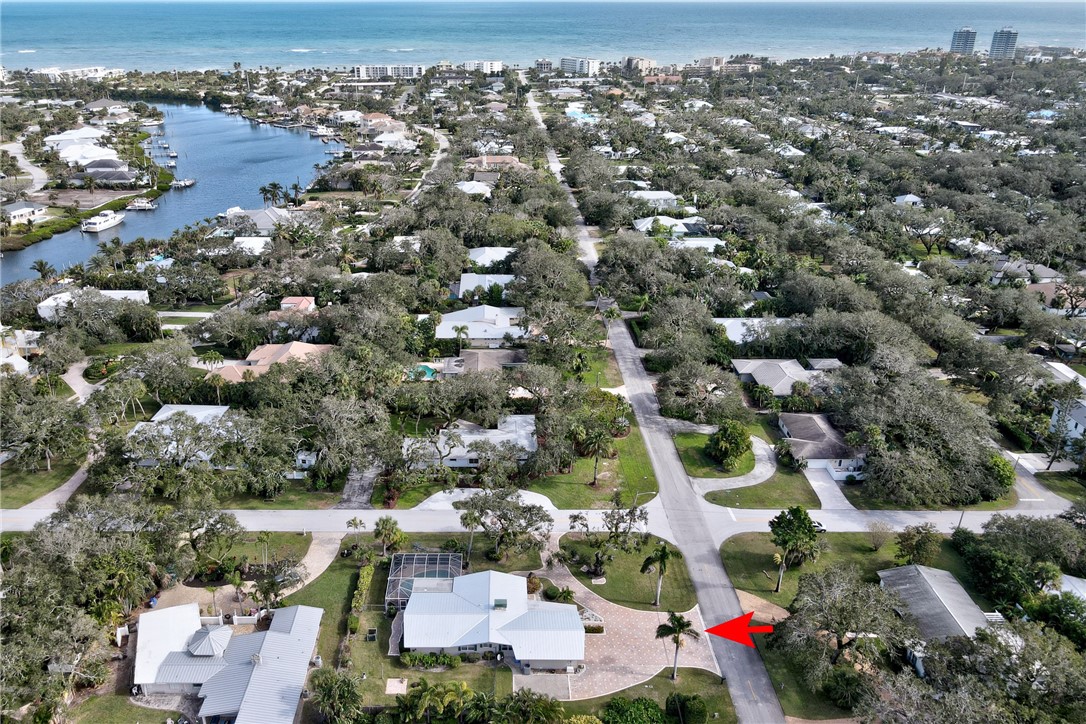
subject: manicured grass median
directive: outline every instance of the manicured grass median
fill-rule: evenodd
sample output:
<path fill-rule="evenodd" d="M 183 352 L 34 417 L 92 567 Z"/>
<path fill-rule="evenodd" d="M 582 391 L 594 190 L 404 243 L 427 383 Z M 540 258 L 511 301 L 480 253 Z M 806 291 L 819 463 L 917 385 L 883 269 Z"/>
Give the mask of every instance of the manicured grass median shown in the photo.
<path fill-rule="evenodd" d="M 796 505 L 802 506 L 808 509 L 820 509 L 820 502 L 805 475 L 779 466 L 776 472 L 768 481 L 751 486 L 736 489 L 712 491 L 704 496 L 710 503 L 734 508 L 757 509 L 782 509 Z"/>
<path fill-rule="evenodd" d="M 678 682 L 670 679 L 671 668 L 665 669 L 651 679 L 612 695 L 590 699 L 562 703 L 567 716 L 580 715 L 599 716 L 610 699 L 616 696 L 635 698 L 643 697 L 653 699 L 663 708 L 670 693 L 677 692 L 688 694 L 699 694 L 706 702 L 710 721 L 726 724 L 737 722 L 737 718 L 726 683 L 721 684 L 719 675 L 700 669 L 684 668 L 680 666 Z"/>
<path fill-rule="evenodd" d="M 77 471 L 83 460 L 54 460 L 51 471 L 45 471 L 44 464 L 39 471 L 24 470 L 14 461 L 6 462 L 0 469 L 0 507 L 7 509 L 19 508 L 56 489 L 69 479 Z"/>
<path fill-rule="evenodd" d="M 727 471 L 704 451 L 710 436 L 706 434 L 696 433 L 679 433 L 672 436 L 680 458 L 687 473 L 690 477 L 709 478 L 726 478 L 737 477 L 749 473 L 754 469 L 755 461 L 753 450 L 749 450 L 741 456 L 734 467 Z"/>
<path fill-rule="evenodd" d="M 136 724 L 153 724 L 164 723 L 169 719 L 176 722 L 181 716 L 180 712 L 175 711 L 152 709 L 131 704 L 127 697 L 114 694 L 106 694 L 99 696 L 94 696 L 70 710 L 67 715 L 77 724 Z"/>
<path fill-rule="evenodd" d="M 571 572 L 590 590 L 613 603 L 640 610 L 687 611 L 697 603 L 696 595 L 684 561 L 671 561 L 664 580 L 659 610 L 652 605 L 657 581 L 656 573 L 641 574 L 640 568 L 651 547 L 647 547 L 640 552 L 626 553 L 614 551 L 614 560 L 606 562 L 605 571 L 606 584 L 596 585 L 591 582 L 592 576 L 579 570 L 583 563 L 570 565 Z M 592 561 L 593 549 L 577 535 L 567 535 L 562 538 L 562 547 L 576 551 L 583 562 Z M 650 542 L 650 546 L 655 544 L 658 539 L 654 537 Z"/>
<path fill-rule="evenodd" d="M 1073 502 L 1086 502 L 1086 481 L 1070 472 L 1049 472 L 1037 472 L 1035 476 L 1047 489 Z"/>
<path fill-rule="evenodd" d="M 873 551 L 867 533 L 827 533 L 820 536 L 828 546 L 816 560 L 786 571 L 780 593 L 774 592 L 777 579 L 777 567 L 773 562 L 773 554 L 778 550 L 773 544 L 769 533 L 743 533 L 728 539 L 721 547 L 722 561 L 735 587 L 787 608 L 796 595 L 799 577 L 804 573 L 823 570 L 838 563 L 853 564 L 859 569 L 864 580 L 874 583 L 878 583 L 877 571 L 899 565 L 895 558 L 897 549 L 893 538 L 877 552 Z M 940 553 L 931 567 L 946 569 L 955 575 L 977 603 L 985 610 L 992 610 L 989 603 L 977 594 L 968 578 L 966 566 L 960 556 L 950 547 L 949 539 L 944 539 Z"/>

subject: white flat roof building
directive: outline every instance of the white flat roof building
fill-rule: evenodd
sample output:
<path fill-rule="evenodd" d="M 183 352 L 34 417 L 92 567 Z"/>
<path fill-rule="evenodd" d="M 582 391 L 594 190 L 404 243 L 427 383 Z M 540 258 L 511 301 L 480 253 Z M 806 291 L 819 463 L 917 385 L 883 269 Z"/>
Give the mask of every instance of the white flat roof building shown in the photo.
<path fill-rule="evenodd" d="M 489 274 L 463 273 L 460 278 L 458 287 L 459 291 L 459 295 L 462 299 L 466 293 L 470 293 L 478 287 L 482 287 L 485 291 L 489 291 L 492 286 L 496 285 L 503 289 L 516 278 L 510 274 Z"/>
<path fill-rule="evenodd" d="M 469 250 L 468 254 L 471 261 L 481 267 L 488 267 L 505 259 L 516 250 L 514 247 L 478 247 Z"/>
<path fill-rule="evenodd" d="M 457 339 L 455 327 L 463 325 L 468 328 L 466 339 L 483 342 L 499 342 L 508 334 L 515 338 L 524 337 L 525 331 L 515 322 L 525 313 L 522 307 L 497 307 L 488 305 L 479 306 L 444 314 L 435 331 L 435 338 L 440 339 Z M 428 315 L 419 315 L 423 318 Z"/>

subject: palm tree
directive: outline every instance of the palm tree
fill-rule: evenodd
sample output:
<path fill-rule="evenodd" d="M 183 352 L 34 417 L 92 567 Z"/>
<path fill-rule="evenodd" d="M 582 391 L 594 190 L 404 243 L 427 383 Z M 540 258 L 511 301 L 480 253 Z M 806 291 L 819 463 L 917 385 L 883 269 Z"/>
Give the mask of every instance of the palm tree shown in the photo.
<path fill-rule="evenodd" d="M 383 545 L 382 556 L 387 556 L 389 545 L 402 535 L 401 531 L 396 520 L 391 516 L 386 515 L 379 518 L 375 524 L 374 535 Z"/>
<path fill-rule="evenodd" d="M 262 546 L 263 560 L 263 565 L 265 569 L 267 569 L 268 563 L 268 550 L 271 534 L 269 531 L 260 531 L 257 535 L 257 543 Z"/>
<path fill-rule="evenodd" d="M 356 542 L 360 542 L 361 531 L 366 529 L 366 523 L 356 516 L 351 518 L 347 523 L 347 527 L 355 532 Z"/>
<path fill-rule="evenodd" d="M 594 488 L 598 481 L 598 470 L 600 457 L 604 455 L 610 456 L 614 449 L 613 439 L 609 432 L 602 427 L 595 427 L 587 432 L 584 436 L 582 443 L 583 448 L 586 453 L 594 457 L 593 478 L 591 484 Z"/>
<path fill-rule="evenodd" d="M 670 638 L 675 647 L 672 680 L 677 680 L 678 661 L 679 651 L 685 644 L 686 637 L 696 640 L 700 638 L 700 633 L 687 618 L 673 611 L 669 611 L 668 621 L 657 627 L 655 638 L 660 639 Z"/>
<path fill-rule="evenodd" d="M 44 259 L 37 259 L 32 263 L 30 268 L 38 274 L 43 281 L 56 275 L 56 268 Z"/>
<path fill-rule="evenodd" d="M 645 559 L 641 568 L 642 575 L 646 573 L 655 565 L 658 577 L 655 597 L 653 605 L 659 607 L 662 589 L 662 583 L 667 571 L 668 562 L 673 559 L 682 560 L 683 556 L 680 550 L 670 548 L 665 540 L 660 540 L 657 545 Z"/>
<path fill-rule="evenodd" d="M 568 586 L 566 586 L 559 590 L 555 597 L 554 601 L 561 603 L 573 603 L 575 594 Z"/>
<path fill-rule="evenodd" d="M 227 582 L 234 587 L 236 602 L 240 603 L 243 599 L 241 593 L 243 582 L 239 571 L 235 570 L 225 577 Z"/>
<path fill-rule="evenodd" d="M 270 194 L 272 205 L 276 205 L 280 200 L 284 200 L 286 197 L 286 193 L 284 187 L 278 182 L 273 181 L 267 185 L 267 189 Z"/>
<path fill-rule="evenodd" d="M 469 333 L 469 329 L 467 325 L 453 325 L 453 331 L 456 337 L 458 348 L 458 357 L 461 356 L 462 350 L 463 339 L 465 339 Z"/>
<path fill-rule="evenodd" d="M 474 532 L 481 526 L 482 520 L 481 515 L 476 511 L 468 509 L 461 514 L 460 521 L 461 525 L 469 531 L 469 544 L 467 550 L 466 560 L 470 563 L 471 554 L 473 545 Z"/>
<path fill-rule="evenodd" d="M 217 404 L 221 406 L 221 389 L 226 384 L 226 380 L 219 373 L 213 373 L 208 376 L 207 381 L 216 391 Z"/>
<path fill-rule="evenodd" d="M 293 196 L 293 202 L 297 207 L 299 198 L 301 193 L 304 189 L 298 183 L 294 183 L 290 185 L 290 190 Z"/>

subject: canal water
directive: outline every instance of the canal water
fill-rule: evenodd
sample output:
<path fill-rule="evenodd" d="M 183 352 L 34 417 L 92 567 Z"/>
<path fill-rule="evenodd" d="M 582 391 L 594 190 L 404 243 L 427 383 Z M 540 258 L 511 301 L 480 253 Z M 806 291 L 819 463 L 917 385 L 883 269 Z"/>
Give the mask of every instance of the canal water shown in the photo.
<path fill-rule="evenodd" d="M 204 106 L 156 104 L 165 114 L 164 125 L 156 127 L 166 135 L 153 137 L 155 158 L 162 166 L 169 160 L 159 142 L 164 140 L 178 155 L 173 172 L 177 178 L 195 178 L 197 183 L 188 189 L 172 189 L 157 199 L 158 208 L 154 211 L 127 211 L 123 224 L 97 234 L 80 232 L 77 228 L 17 251 L 5 252 L 0 263 L 0 281 L 4 284 L 37 275 L 29 268 L 35 259 L 44 259 L 58 269 L 86 261 L 95 251 L 98 241 L 119 237 L 126 243 L 138 237 L 165 239 L 176 229 L 218 214 L 233 206 L 249 209 L 262 207 L 264 203 L 258 189 L 276 180 L 287 190 L 296 182 L 304 188 L 315 177 L 314 165 L 326 163 L 331 157 L 325 151 L 342 146 L 333 143 L 325 144 L 302 130 L 284 129 L 253 123 L 240 117 L 212 111 Z"/>

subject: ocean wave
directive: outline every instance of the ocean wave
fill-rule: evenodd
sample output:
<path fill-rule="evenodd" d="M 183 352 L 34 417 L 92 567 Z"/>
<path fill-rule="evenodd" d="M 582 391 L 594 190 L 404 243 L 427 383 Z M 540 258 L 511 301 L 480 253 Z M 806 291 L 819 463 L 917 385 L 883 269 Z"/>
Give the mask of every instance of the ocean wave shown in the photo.
<path fill-rule="evenodd" d="M 296 49 L 290 49 L 289 53 L 290 52 L 299 53 L 306 53 L 313 52 L 315 49 L 305 48 L 294 48 Z"/>
<path fill-rule="evenodd" d="M 384 51 L 393 53 L 408 52 L 413 52 L 417 49 L 413 48 L 388 48 Z"/>
<path fill-rule="evenodd" d="M 37 51 L 33 49 L 21 49 L 17 51 L 17 53 L 22 54 L 27 54 L 36 53 Z"/>

